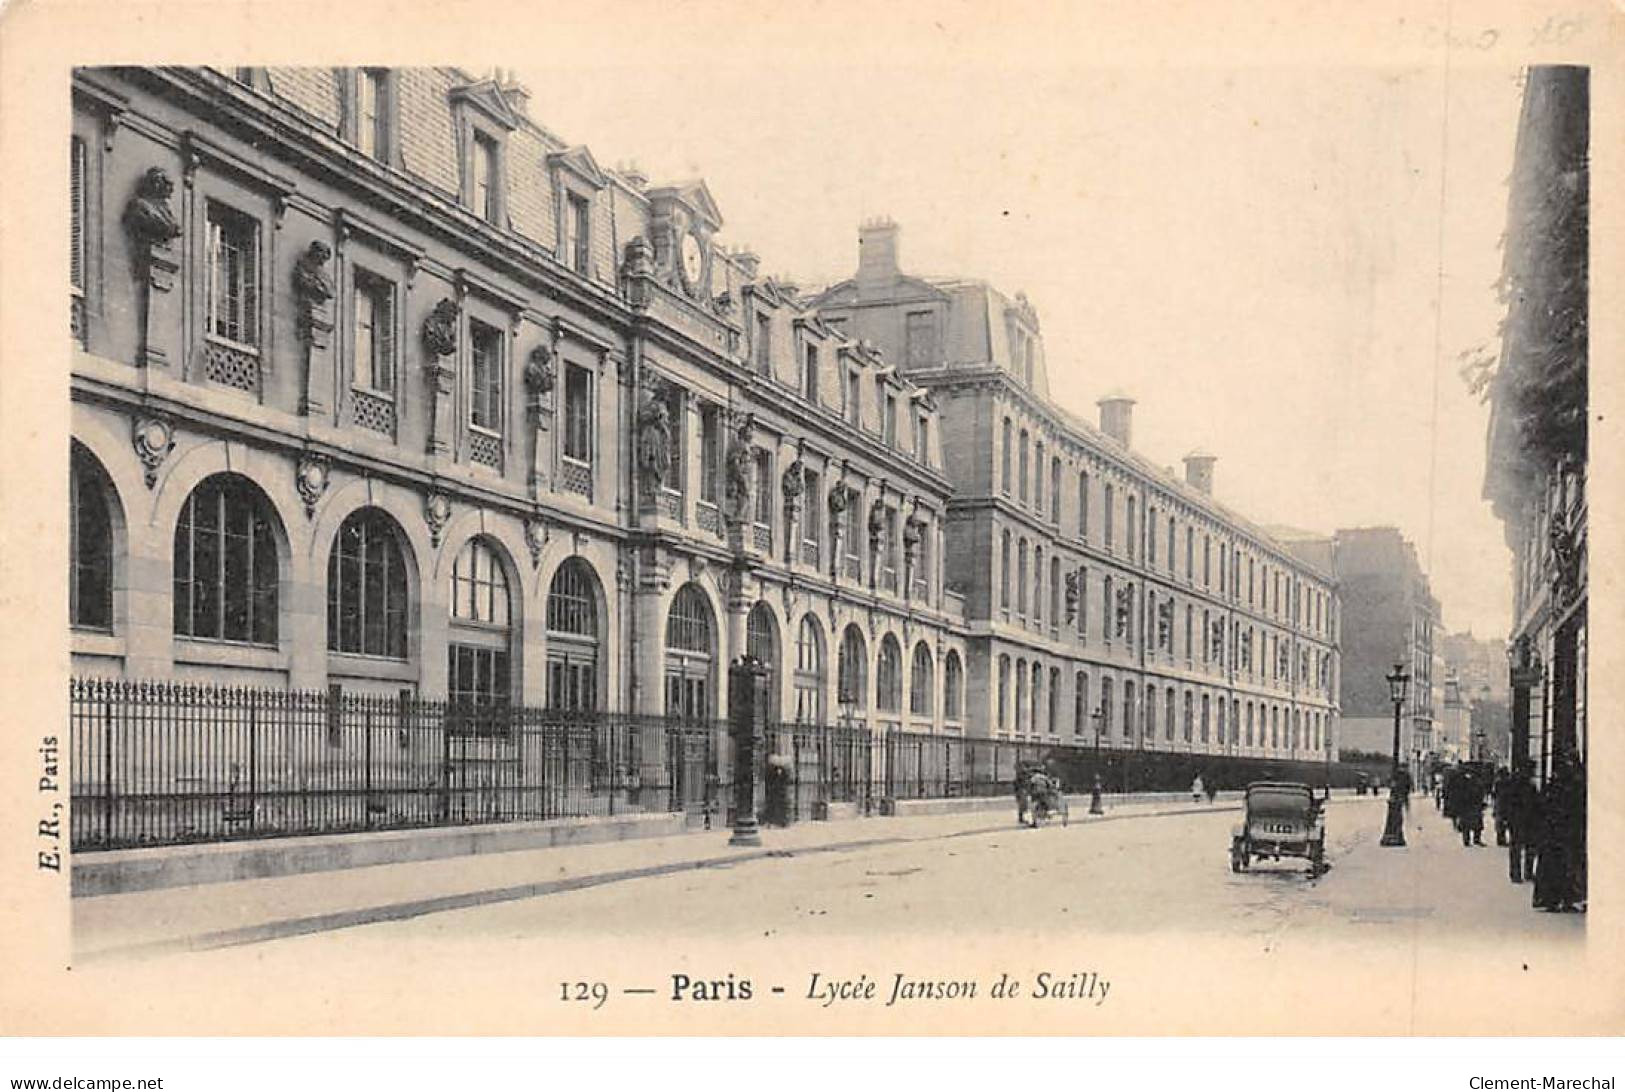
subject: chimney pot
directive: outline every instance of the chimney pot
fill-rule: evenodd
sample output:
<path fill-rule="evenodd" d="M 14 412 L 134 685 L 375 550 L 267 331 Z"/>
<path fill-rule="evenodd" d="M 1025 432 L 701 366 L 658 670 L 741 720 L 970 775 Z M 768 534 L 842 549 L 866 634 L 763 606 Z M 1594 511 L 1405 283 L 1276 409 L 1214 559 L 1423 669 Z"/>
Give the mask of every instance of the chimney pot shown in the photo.
<path fill-rule="evenodd" d="M 858 282 L 860 289 L 866 286 L 889 287 L 899 275 L 898 248 L 899 226 L 887 216 L 867 219 L 860 225 Z"/>
<path fill-rule="evenodd" d="M 1100 430 L 1127 449 L 1131 443 L 1132 421 L 1132 409 L 1136 401 L 1124 394 L 1114 393 L 1098 399 Z"/>
<path fill-rule="evenodd" d="M 1187 483 L 1204 494 L 1211 496 L 1213 489 L 1214 466 L 1217 460 L 1216 456 L 1199 450 L 1184 456 L 1185 475 Z"/>

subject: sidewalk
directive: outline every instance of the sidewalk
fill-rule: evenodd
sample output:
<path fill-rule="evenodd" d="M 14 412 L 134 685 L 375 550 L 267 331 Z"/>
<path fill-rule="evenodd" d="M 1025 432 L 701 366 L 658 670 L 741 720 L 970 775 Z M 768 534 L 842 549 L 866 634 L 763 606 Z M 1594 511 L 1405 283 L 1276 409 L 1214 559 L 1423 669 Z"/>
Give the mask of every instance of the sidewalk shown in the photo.
<path fill-rule="evenodd" d="M 812 822 L 763 830 L 761 847 L 730 847 L 728 831 L 698 832 L 667 837 L 460 857 L 74 899 L 73 918 L 75 962 L 239 945 L 554 893 L 697 868 L 723 867 L 751 860 L 965 836 L 1014 829 L 1013 802 L 1005 801 L 1002 808 L 954 814 Z M 1071 823 L 1098 824 L 1120 819 L 1240 809 L 1234 798 L 1209 805 L 1166 801 L 1110 805 L 1103 817 L 1087 816 L 1087 798 L 1071 797 Z"/>

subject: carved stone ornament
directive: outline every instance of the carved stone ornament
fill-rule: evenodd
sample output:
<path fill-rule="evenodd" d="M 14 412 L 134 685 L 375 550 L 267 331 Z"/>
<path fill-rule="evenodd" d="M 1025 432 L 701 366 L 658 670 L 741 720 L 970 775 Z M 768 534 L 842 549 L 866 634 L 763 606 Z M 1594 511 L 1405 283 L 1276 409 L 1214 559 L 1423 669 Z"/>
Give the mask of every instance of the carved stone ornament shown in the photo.
<path fill-rule="evenodd" d="M 650 243 L 641 235 L 633 238 L 628 242 L 624 250 L 624 272 L 628 277 L 650 277 L 655 273 L 654 250 Z"/>
<path fill-rule="evenodd" d="M 527 519 L 524 524 L 524 539 L 532 560 L 533 569 L 539 568 L 543 551 L 548 540 L 549 533 L 546 525 L 540 519 Z"/>
<path fill-rule="evenodd" d="M 174 191 L 174 183 L 162 168 L 153 166 L 144 173 L 123 213 L 123 224 L 141 254 L 153 246 L 166 244 L 181 235 L 181 228 L 168 202 Z"/>
<path fill-rule="evenodd" d="M 877 541 L 885 531 L 887 511 L 883 501 L 877 499 L 871 505 L 868 516 L 867 527 L 871 541 Z"/>
<path fill-rule="evenodd" d="M 442 298 L 423 322 L 422 331 L 423 344 L 435 358 L 453 354 L 457 345 L 457 329 L 459 314 L 458 305 L 451 298 Z"/>
<path fill-rule="evenodd" d="M 798 509 L 805 485 L 805 465 L 801 459 L 797 457 L 786 469 L 781 477 L 781 492 L 786 507 L 794 512 Z"/>
<path fill-rule="evenodd" d="M 544 343 L 531 350 L 524 369 L 523 376 L 526 389 L 533 398 L 539 398 L 551 392 L 555 385 L 554 354 L 552 348 Z"/>
<path fill-rule="evenodd" d="M 925 524 L 923 520 L 916 518 L 910 518 L 905 522 L 902 532 L 902 541 L 905 549 L 912 552 L 918 545 L 922 539 L 925 528 Z"/>
<path fill-rule="evenodd" d="M 1076 570 L 1065 573 L 1065 585 L 1064 596 L 1066 621 L 1070 624 L 1075 620 L 1080 600 L 1080 573 Z"/>
<path fill-rule="evenodd" d="M 733 295 L 727 291 L 714 296 L 713 303 L 715 311 L 724 318 L 730 317 L 734 310 L 735 304 Z"/>
<path fill-rule="evenodd" d="M 848 506 L 850 499 L 848 488 L 843 485 L 838 485 L 829 491 L 827 506 L 831 515 L 835 520 L 835 524 L 838 531 L 840 521 L 839 517 L 843 516 Z"/>
<path fill-rule="evenodd" d="M 139 459 L 143 465 L 145 482 L 149 489 L 155 485 L 159 467 L 174 448 L 173 428 L 164 420 L 154 417 L 139 417 L 133 423 L 132 444 Z"/>
<path fill-rule="evenodd" d="M 316 455 L 306 455 L 301 458 L 297 468 L 295 486 L 305 506 L 307 518 L 313 517 L 315 508 L 329 483 L 329 467 L 326 459 Z"/>
<path fill-rule="evenodd" d="M 439 548 L 442 535 L 451 515 L 451 504 L 445 494 L 437 490 L 426 495 L 423 507 L 425 521 L 429 529 L 432 546 Z"/>

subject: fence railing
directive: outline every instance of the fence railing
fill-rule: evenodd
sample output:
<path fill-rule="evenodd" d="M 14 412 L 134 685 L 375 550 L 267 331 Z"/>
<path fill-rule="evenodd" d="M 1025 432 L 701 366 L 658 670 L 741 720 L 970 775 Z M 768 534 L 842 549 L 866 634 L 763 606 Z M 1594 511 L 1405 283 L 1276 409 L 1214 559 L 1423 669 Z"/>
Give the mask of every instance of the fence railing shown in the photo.
<path fill-rule="evenodd" d="M 89 850 L 272 837 L 650 813 L 683 814 L 694 827 L 726 824 L 733 799 L 734 745 L 725 723 L 606 713 L 567 713 L 528 707 L 469 708 L 413 696 L 221 686 L 111 679 L 76 679 L 69 684 L 73 849 Z M 760 805 L 769 821 L 790 822 L 827 817 L 834 806 L 873 812 L 883 801 L 1009 794 L 1019 765 L 1042 761 L 1073 791 L 1087 790 L 1098 773 L 1107 791 L 1185 788 L 1196 774 L 1232 785 L 1272 775 L 1322 782 L 1324 764 L 1226 760 L 1217 756 L 1111 751 L 1058 743 L 975 739 L 869 726 L 768 724 L 755 762 Z"/>

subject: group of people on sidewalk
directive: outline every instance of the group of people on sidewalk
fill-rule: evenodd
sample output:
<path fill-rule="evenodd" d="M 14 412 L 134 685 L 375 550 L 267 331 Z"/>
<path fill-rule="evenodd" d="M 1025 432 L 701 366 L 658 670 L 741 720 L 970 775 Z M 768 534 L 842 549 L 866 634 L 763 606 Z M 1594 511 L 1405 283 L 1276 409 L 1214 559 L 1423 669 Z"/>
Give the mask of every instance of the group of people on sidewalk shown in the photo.
<path fill-rule="evenodd" d="M 1510 883 L 1534 882 L 1532 905 L 1538 910 L 1561 912 L 1583 910 L 1586 904 L 1586 809 L 1584 771 L 1573 757 L 1559 754 L 1544 787 L 1537 789 L 1527 765 L 1516 771 L 1483 763 L 1462 763 L 1432 775 L 1435 804 L 1460 835 L 1464 846 L 1483 846 L 1485 803 L 1491 804 L 1497 845 L 1507 847 Z"/>

